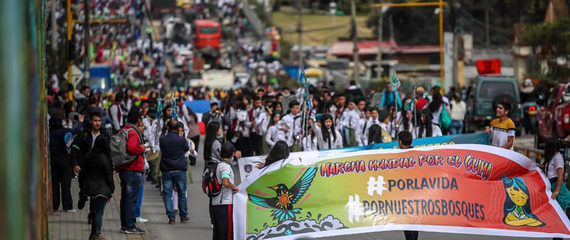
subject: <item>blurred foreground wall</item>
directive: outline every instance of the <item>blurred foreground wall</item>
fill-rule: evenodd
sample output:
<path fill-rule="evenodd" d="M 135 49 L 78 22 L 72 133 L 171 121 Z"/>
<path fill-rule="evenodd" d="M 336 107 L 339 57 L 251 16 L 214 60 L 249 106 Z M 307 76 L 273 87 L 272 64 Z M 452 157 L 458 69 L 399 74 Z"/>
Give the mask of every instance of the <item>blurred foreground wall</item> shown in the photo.
<path fill-rule="evenodd" d="M 45 73 L 44 65 L 45 27 L 45 0 L 0 0 L 0 21 L 2 26 L 0 30 L 0 240 L 11 240 L 47 239 L 47 198 L 46 145 L 46 97 L 44 85 Z"/>

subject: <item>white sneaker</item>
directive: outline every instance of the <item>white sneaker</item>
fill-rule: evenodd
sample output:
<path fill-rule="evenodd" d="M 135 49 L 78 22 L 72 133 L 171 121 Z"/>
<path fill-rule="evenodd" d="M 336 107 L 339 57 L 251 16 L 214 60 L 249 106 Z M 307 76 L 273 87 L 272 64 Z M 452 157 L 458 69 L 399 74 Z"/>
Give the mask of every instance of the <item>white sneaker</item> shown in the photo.
<path fill-rule="evenodd" d="M 148 219 L 145 219 L 141 217 L 137 217 L 136 220 L 137 223 L 144 223 L 148 222 Z"/>
<path fill-rule="evenodd" d="M 70 213 L 74 213 L 78 212 L 74 209 L 70 209 L 72 210 L 66 210 L 66 212 Z"/>

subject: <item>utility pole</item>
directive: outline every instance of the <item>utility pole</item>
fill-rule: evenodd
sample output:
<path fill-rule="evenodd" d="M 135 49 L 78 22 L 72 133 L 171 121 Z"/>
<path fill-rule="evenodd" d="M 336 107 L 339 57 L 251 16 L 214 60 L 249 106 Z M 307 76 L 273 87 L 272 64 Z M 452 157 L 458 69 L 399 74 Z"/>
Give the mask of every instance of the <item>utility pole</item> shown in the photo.
<path fill-rule="evenodd" d="M 393 16 L 391 15 L 389 15 L 389 25 L 390 37 L 390 41 L 393 42 L 394 40 L 394 33 L 393 20 Z"/>
<path fill-rule="evenodd" d="M 85 79 L 83 85 L 90 86 L 90 61 L 91 59 L 89 47 L 90 43 L 90 0 L 85 0 L 84 5 L 85 20 L 84 23 L 85 39 L 84 43 L 85 53 L 84 73 Z"/>
<path fill-rule="evenodd" d="M 379 7 L 378 10 L 379 17 L 378 22 L 378 44 L 377 63 L 377 73 L 378 81 L 381 81 L 382 79 L 382 47 L 383 27 L 383 14 L 382 7 Z"/>
<path fill-rule="evenodd" d="M 485 15 L 486 31 L 486 45 L 487 51 L 490 47 L 490 42 L 489 21 L 489 12 L 487 8 L 485 11 Z"/>
<path fill-rule="evenodd" d="M 67 33 L 68 55 L 68 96 L 69 100 L 73 101 L 73 95 L 74 91 L 72 75 L 72 71 L 73 61 L 71 52 L 74 47 L 75 46 L 72 46 L 71 38 L 72 40 L 73 22 L 71 8 L 71 0 L 67 0 L 66 2 L 67 24 Z"/>
<path fill-rule="evenodd" d="M 353 30 L 353 47 L 354 67 L 354 79 L 356 83 L 360 83 L 359 62 L 359 52 L 357 44 L 357 37 L 356 16 L 356 11 L 355 2 L 356 1 L 352 0 L 351 5 L 352 24 Z"/>
<path fill-rule="evenodd" d="M 299 72 L 301 72 L 304 68 L 303 59 L 302 40 L 302 30 L 303 32 L 302 25 L 303 13 L 302 4 L 302 0 L 298 0 L 297 2 L 299 10 L 299 23 L 298 27 L 299 35 L 298 43 L 299 59 Z"/>

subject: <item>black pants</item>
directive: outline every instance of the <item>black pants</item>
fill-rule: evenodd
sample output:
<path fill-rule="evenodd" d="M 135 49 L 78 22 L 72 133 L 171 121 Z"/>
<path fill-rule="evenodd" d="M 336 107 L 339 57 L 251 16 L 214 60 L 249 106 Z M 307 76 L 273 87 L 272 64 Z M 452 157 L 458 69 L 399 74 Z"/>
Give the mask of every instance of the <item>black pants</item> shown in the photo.
<path fill-rule="evenodd" d="M 214 221 L 213 236 L 213 240 L 224 240 L 233 239 L 233 218 L 232 220 L 233 214 L 233 205 L 212 205 L 212 210 Z"/>
<path fill-rule="evenodd" d="M 242 155 L 242 157 L 246 157 L 253 156 L 252 145 L 254 145 L 250 142 L 250 138 L 248 137 L 239 137 L 235 144 L 235 149 L 240 151 Z"/>
<path fill-rule="evenodd" d="M 405 239 L 408 240 L 418 240 L 419 234 L 419 232 L 417 231 L 404 231 Z"/>
<path fill-rule="evenodd" d="M 55 156 L 52 160 L 51 168 L 52 180 L 52 188 L 53 210 L 59 210 L 60 201 L 62 204 L 63 210 L 69 210 L 73 209 L 73 202 L 71 194 L 71 184 L 72 174 L 73 174 L 71 165 L 69 163 L 65 163 L 66 159 L 57 159 Z"/>
<path fill-rule="evenodd" d="M 252 133 L 250 137 L 251 145 L 252 152 L 253 156 L 258 156 L 263 155 L 262 146 L 262 138 L 260 135 L 253 133 Z"/>

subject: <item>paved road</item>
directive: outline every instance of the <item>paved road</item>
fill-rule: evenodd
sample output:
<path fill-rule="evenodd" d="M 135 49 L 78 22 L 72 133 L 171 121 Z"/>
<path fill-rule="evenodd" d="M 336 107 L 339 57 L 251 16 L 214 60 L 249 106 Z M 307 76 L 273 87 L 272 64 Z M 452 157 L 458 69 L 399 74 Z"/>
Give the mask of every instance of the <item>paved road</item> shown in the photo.
<path fill-rule="evenodd" d="M 169 240 L 181 239 L 204 240 L 211 239 L 212 230 L 209 223 L 208 206 L 208 198 L 203 194 L 199 183 L 203 166 L 203 159 L 199 157 L 197 165 L 192 168 L 194 183 L 188 186 L 188 203 L 190 222 L 184 224 L 180 223 L 178 217 L 176 225 L 169 225 L 163 202 L 158 189 L 147 182 L 145 186 L 145 191 L 142 212 L 143 217 L 150 219 L 146 226 L 152 239 Z M 513 238 L 486 236 L 435 233 L 422 232 L 419 239 L 426 240 L 454 239 L 475 240 L 497 240 L 526 239 L 524 238 Z M 404 239 L 402 231 L 392 231 L 390 232 L 384 232 L 332 237 L 323 238 L 323 239 L 336 240 L 351 239 L 349 240 L 396 239 Z M 235 168 L 236 180 L 239 179 L 239 172 Z M 203 140 L 200 145 L 200 150 L 203 149 Z"/>

